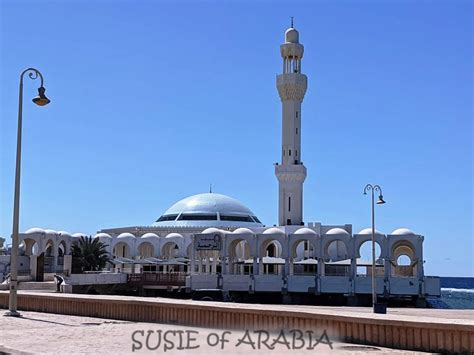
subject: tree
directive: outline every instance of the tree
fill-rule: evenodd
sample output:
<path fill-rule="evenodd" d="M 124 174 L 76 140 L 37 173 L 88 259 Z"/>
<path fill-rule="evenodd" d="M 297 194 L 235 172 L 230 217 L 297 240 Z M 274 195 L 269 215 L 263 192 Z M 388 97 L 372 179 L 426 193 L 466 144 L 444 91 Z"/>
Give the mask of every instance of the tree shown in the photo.
<path fill-rule="evenodd" d="M 105 267 L 106 264 L 109 260 L 109 256 L 106 250 L 107 245 L 102 242 L 97 238 L 87 237 L 81 236 L 80 240 L 77 241 L 72 244 L 72 255 L 75 260 L 82 271 L 98 271 Z"/>

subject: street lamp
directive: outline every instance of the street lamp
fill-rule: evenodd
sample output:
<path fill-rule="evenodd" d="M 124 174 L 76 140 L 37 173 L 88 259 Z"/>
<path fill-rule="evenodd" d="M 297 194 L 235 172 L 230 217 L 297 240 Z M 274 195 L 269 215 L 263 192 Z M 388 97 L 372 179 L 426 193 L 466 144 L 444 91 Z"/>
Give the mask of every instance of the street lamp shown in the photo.
<path fill-rule="evenodd" d="M 22 122 L 23 87 L 23 79 L 25 74 L 28 73 L 28 77 L 33 80 L 40 78 L 40 86 L 38 89 L 38 96 L 32 99 L 34 103 L 40 106 L 46 106 L 50 101 L 45 95 L 44 80 L 42 75 L 36 68 L 27 68 L 20 74 L 19 95 L 18 118 L 17 143 L 16 159 L 15 182 L 14 198 L 13 221 L 13 225 L 12 244 L 10 264 L 10 286 L 9 309 L 5 315 L 18 317 L 21 315 L 17 310 L 18 257 L 19 245 L 19 215 L 20 183 L 21 161 Z"/>
<path fill-rule="evenodd" d="M 383 198 L 381 187 L 379 185 L 375 185 L 367 184 L 364 189 L 364 195 L 366 195 L 367 191 L 371 191 L 371 206 L 372 228 L 372 270 L 371 274 L 372 282 L 372 304 L 374 313 L 386 313 L 386 310 L 379 310 L 377 306 L 376 282 L 375 271 L 376 267 L 375 266 L 376 261 L 375 260 L 375 203 L 380 205 L 386 203 Z M 377 202 L 375 200 L 374 192 L 378 192 L 379 194 Z"/>

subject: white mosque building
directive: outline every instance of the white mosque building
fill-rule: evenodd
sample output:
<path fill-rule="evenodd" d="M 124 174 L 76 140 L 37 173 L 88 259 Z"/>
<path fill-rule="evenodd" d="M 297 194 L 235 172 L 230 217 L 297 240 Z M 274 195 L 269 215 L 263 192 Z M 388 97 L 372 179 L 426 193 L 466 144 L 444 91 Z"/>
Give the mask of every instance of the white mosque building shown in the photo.
<path fill-rule="evenodd" d="M 175 203 L 149 226 L 134 226 L 103 229 L 94 236 L 105 243 L 112 260 L 107 271 L 134 274 L 150 272 L 181 272 L 186 274 L 186 288 L 190 291 L 214 289 L 241 295 L 263 292 L 271 292 L 289 295 L 316 295 L 333 294 L 350 296 L 371 295 L 371 269 L 368 263 L 361 260 L 361 246 L 371 241 L 371 228 L 353 234 L 351 224 L 331 225 L 303 222 L 303 186 L 307 173 L 302 161 L 301 133 L 302 102 L 307 89 L 307 77 L 302 72 L 303 46 L 299 41 L 299 32 L 292 26 L 285 33 L 285 41 L 280 47 L 282 62 L 282 73 L 276 77 L 276 84 L 282 104 L 282 132 L 281 163 L 274 164 L 279 186 L 278 226 L 266 227 L 249 208 L 234 198 L 212 192 L 190 196 Z M 378 294 L 388 297 L 410 297 L 422 299 L 428 295 L 440 295 L 439 279 L 424 276 L 423 236 L 404 228 L 400 228 L 388 234 L 377 231 L 375 237 L 379 250 L 376 266 L 376 282 Z M 56 273 L 71 275 L 71 245 L 83 235 L 33 228 L 20 235 L 23 247 L 24 275 L 41 280 Z M 403 257 L 409 261 L 401 265 Z"/>

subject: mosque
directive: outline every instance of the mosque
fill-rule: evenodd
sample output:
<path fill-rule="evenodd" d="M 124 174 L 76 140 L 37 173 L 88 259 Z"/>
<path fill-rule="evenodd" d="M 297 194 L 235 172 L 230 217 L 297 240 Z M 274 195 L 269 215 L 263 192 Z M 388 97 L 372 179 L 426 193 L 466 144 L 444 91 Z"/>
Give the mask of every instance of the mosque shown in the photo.
<path fill-rule="evenodd" d="M 107 245 L 111 260 L 107 271 L 124 274 L 163 273 L 182 273 L 186 275 L 185 287 L 189 291 L 208 289 L 222 290 L 235 296 L 270 292 L 287 295 L 335 295 L 354 296 L 371 294 L 371 264 L 361 260 L 361 246 L 371 241 L 372 232 L 369 228 L 353 234 L 351 224 L 325 225 L 318 223 L 303 223 L 303 185 L 308 172 L 301 160 L 302 104 L 307 88 L 307 77 L 302 70 L 304 47 L 299 40 L 299 34 L 293 25 L 286 31 L 280 49 L 282 60 L 282 73 L 276 76 L 276 85 L 282 106 L 281 162 L 275 165 L 275 174 L 278 181 L 278 226 L 266 227 L 251 209 L 232 197 L 212 192 L 194 195 L 178 201 L 148 226 L 133 226 L 102 229 L 94 236 Z M 422 299 L 429 295 L 440 295 L 439 278 L 424 276 L 423 242 L 424 237 L 405 228 L 399 228 L 388 234 L 376 232 L 375 239 L 379 249 L 376 265 L 376 279 L 377 293 L 386 297 L 407 297 Z M 42 280 L 56 273 L 73 276 L 71 265 L 71 245 L 84 234 L 33 228 L 21 234 L 23 274 L 37 280 Z M 402 263 L 403 258 L 409 262 Z"/>

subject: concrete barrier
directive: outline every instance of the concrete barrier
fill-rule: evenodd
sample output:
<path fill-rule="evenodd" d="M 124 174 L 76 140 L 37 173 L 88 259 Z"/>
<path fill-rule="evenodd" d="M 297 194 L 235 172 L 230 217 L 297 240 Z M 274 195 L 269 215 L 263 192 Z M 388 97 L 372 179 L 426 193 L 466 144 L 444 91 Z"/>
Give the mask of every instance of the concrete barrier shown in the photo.
<path fill-rule="evenodd" d="M 380 315 L 369 313 L 355 312 L 342 308 L 331 308 L 205 302 L 174 299 L 163 299 L 117 296 L 19 293 L 18 306 L 20 310 L 105 318 L 121 320 L 164 323 L 190 326 L 226 329 L 260 329 L 271 330 L 290 329 L 327 331 L 330 338 L 348 342 L 410 350 L 437 352 L 474 352 L 474 321 L 465 319 L 448 319 L 441 317 L 417 317 L 392 314 Z M 8 292 L 0 292 L 0 308 L 8 308 Z M 428 310 L 433 313 L 438 310 Z"/>

